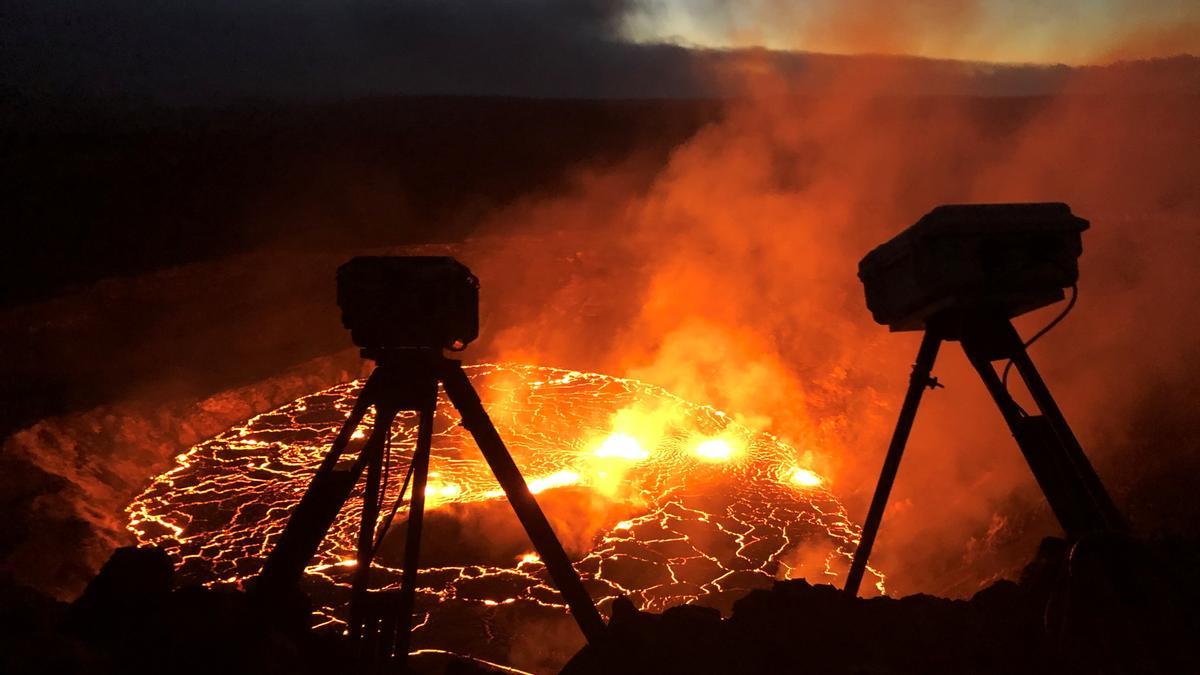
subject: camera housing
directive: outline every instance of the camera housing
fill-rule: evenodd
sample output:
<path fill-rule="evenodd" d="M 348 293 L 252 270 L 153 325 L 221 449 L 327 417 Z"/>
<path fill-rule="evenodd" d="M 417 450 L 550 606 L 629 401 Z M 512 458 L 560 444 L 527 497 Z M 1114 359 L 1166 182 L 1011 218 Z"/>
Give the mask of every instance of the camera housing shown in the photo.
<path fill-rule="evenodd" d="M 1010 318 L 1063 299 L 1063 289 L 1074 285 L 1078 279 L 1078 258 L 1082 252 L 1081 234 L 1089 225 L 1088 221 L 1074 215 L 1065 203 L 1015 203 L 1011 204 L 959 204 L 938 206 L 893 239 L 872 250 L 860 261 L 858 274 L 864 285 L 867 305 L 876 321 L 895 331 L 923 330 L 931 317 L 951 315 L 955 310 L 985 308 Z"/>
<path fill-rule="evenodd" d="M 350 331 L 353 342 L 367 354 L 399 350 L 461 350 L 478 336 L 478 280 L 466 266 L 451 257 L 439 256 L 364 256 L 352 258 L 337 269 L 337 302 L 341 310 L 342 323 Z"/>

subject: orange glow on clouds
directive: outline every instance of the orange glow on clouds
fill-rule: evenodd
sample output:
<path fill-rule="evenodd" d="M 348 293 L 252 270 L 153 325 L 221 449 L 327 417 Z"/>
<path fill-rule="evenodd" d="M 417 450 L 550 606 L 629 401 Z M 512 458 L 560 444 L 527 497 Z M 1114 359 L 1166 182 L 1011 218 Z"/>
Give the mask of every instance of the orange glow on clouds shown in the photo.
<path fill-rule="evenodd" d="M 1051 4 L 1038 0 L 861 0 L 850 2 L 826 0 L 786 3 L 769 0 L 753 0 L 715 5 L 681 0 L 662 0 L 649 8 L 636 8 L 625 17 L 624 33 L 637 42 L 667 42 L 713 48 L 763 47 L 778 50 L 849 54 L 896 54 L 975 61 L 1019 63 L 1103 63 L 1118 58 L 1142 58 L 1200 52 L 1200 4 L 1180 2 L 1145 2 L 1141 0 L 1060 0 Z"/>

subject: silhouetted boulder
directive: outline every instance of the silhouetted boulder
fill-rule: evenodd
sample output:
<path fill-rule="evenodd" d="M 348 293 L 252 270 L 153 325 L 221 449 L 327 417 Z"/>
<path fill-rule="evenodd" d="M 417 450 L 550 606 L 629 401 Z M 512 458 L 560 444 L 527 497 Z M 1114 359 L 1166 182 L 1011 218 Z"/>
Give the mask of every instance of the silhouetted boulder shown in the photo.
<path fill-rule="evenodd" d="M 269 674 L 337 673 L 353 667 L 353 659 L 338 636 L 319 634 L 310 630 L 311 616 L 306 598 L 288 598 L 288 602 L 266 605 L 260 599 L 235 589 L 192 586 L 174 589 L 174 569 L 167 555 L 159 549 L 118 548 L 83 593 L 70 607 L 0 579 L 0 617 L 20 628 L 3 634 L 5 641 L 0 642 L 0 673 L 43 673 L 136 674 L 140 673 Z"/>
<path fill-rule="evenodd" d="M 68 625 L 71 630 L 83 637 L 112 638 L 131 631 L 140 629 L 159 615 L 172 589 L 174 573 L 173 565 L 165 552 L 154 548 L 123 547 L 116 550 L 70 608 Z"/>
<path fill-rule="evenodd" d="M 570 675 L 619 671 L 634 673 L 894 673 L 966 672 L 978 673 L 1041 672 L 1044 653 L 1035 615 L 1014 582 L 999 582 L 967 602 L 916 594 L 899 600 L 884 597 L 867 600 L 849 597 L 830 585 L 812 585 L 803 579 L 777 582 L 771 590 L 755 590 L 734 604 L 732 616 L 724 621 L 714 609 L 689 606 L 671 608 L 660 616 L 637 611 L 624 598 L 614 603 L 611 644 L 601 648 L 587 647 L 562 671 Z"/>
<path fill-rule="evenodd" d="M 829 585 L 813 585 L 802 579 L 776 582 L 771 589 L 754 590 L 733 604 L 731 617 L 721 620 L 713 609 L 677 606 L 659 615 L 638 611 L 628 599 L 615 600 L 608 643 L 584 647 L 562 672 L 567 675 L 586 675 L 614 672 L 665 675 L 675 673 L 808 673 L 857 675 L 913 673 L 1056 673 L 1167 674 L 1200 672 L 1194 636 L 1200 633 L 1200 595 L 1189 581 L 1200 560 L 1200 548 L 1179 542 L 1141 542 L 1119 535 L 1092 535 L 1070 545 L 1062 539 L 1046 538 L 1017 582 L 1000 580 L 963 601 L 918 594 L 902 598 L 853 598 Z"/>
<path fill-rule="evenodd" d="M 0 673 L 15 675 L 22 673 L 64 673 L 73 671 L 72 665 L 89 661 L 89 652 L 81 642 L 61 633 L 60 629 L 67 610 L 67 605 L 37 591 L 16 582 L 7 574 L 0 574 L 0 625 L 5 627 L 0 633 Z"/>

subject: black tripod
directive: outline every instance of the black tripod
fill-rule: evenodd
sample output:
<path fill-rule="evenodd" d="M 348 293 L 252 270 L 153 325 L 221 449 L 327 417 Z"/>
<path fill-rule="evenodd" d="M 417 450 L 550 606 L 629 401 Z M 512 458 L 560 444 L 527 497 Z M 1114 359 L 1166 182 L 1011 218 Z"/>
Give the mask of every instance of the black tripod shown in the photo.
<path fill-rule="evenodd" d="M 916 413 L 924 390 L 940 386 L 931 373 L 940 344 L 944 341 L 960 341 L 967 357 L 980 376 L 1003 416 L 1052 510 L 1069 538 L 1076 539 L 1087 533 L 1124 530 L 1124 522 L 1029 356 L 1023 343 L 1004 312 L 983 310 L 950 314 L 928 320 L 897 423 L 844 588 L 846 595 L 857 595 Z M 1000 360 L 1011 360 L 1040 412 L 1031 416 L 1014 400 L 992 364 Z"/>
<path fill-rule="evenodd" d="M 461 415 L 463 426 L 471 433 L 587 640 L 595 644 L 606 634 L 606 626 L 551 527 L 526 484 L 460 364 L 431 349 L 364 350 L 364 356 L 378 362 L 339 433 L 266 562 L 258 582 L 259 590 L 285 592 L 297 587 L 303 572 L 365 469 L 366 475 L 350 607 L 350 636 L 360 644 L 362 657 L 368 668 L 406 658 L 409 649 L 432 432 L 439 382 Z M 369 568 L 396 508 L 379 525 L 385 457 L 394 418 L 401 411 L 419 412 L 418 436 L 405 483 L 411 485 L 403 571 L 399 595 L 368 592 Z M 368 409 L 375 407 L 374 427 L 355 460 L 345 469 L 337 464 Z M 397 499 L 403 499 L 403 486 Z"/>

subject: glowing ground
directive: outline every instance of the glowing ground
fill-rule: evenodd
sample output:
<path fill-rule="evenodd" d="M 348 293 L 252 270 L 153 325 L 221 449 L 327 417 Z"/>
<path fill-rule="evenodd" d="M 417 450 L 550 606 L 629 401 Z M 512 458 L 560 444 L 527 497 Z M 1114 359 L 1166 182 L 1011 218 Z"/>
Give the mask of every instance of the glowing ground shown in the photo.
<path fill-rule="evenodd" d="M 815 582 L 831 582 L 846 564 L 859 531 L 818 475 L 798 464 L 798 451 L 770 435 L 751 431 L 720 411 L 685 401 L 657 387 L 632 380 L 533 366 L 483 365 L 466 368 L 497 427 L 603 612 L 618 595 L 627 595 L 641 608 L 657 611 L 688 601 L 726 608 L 749 589 L 767 587 L 777 578 L 804 576 Z M 580 640 L 493 477 L 443 394 L 435 426 L 422 563 L 414 648 L 447 651 L 536 670 L 559 666 Z M 256 573 L 352 404 L 361 382 L 351 382 L 300 398 L 196 446 L 178 458 L 176 468 L 158 478 L 128 507 L 129 527 L 140 543 L 162 546 L 176 559 L 182 579 L 205 583 L 241 583 Z M 348 502 L 305 576 L 319 624 L 336 626 L 344 621 L 360 502 Z M 396 498 L 415 435 L 415 413 L 404 413 L 394 428 L 392 467 L 385 508 Z M 402 508 L 373 570 L 373 587 L 398 587 L 404 513 Z M 369 415 L 356 436 L 361 439 L 372 421 Z M 877 586 L 882 587 L 882 576 L 872 571 Z"/>

